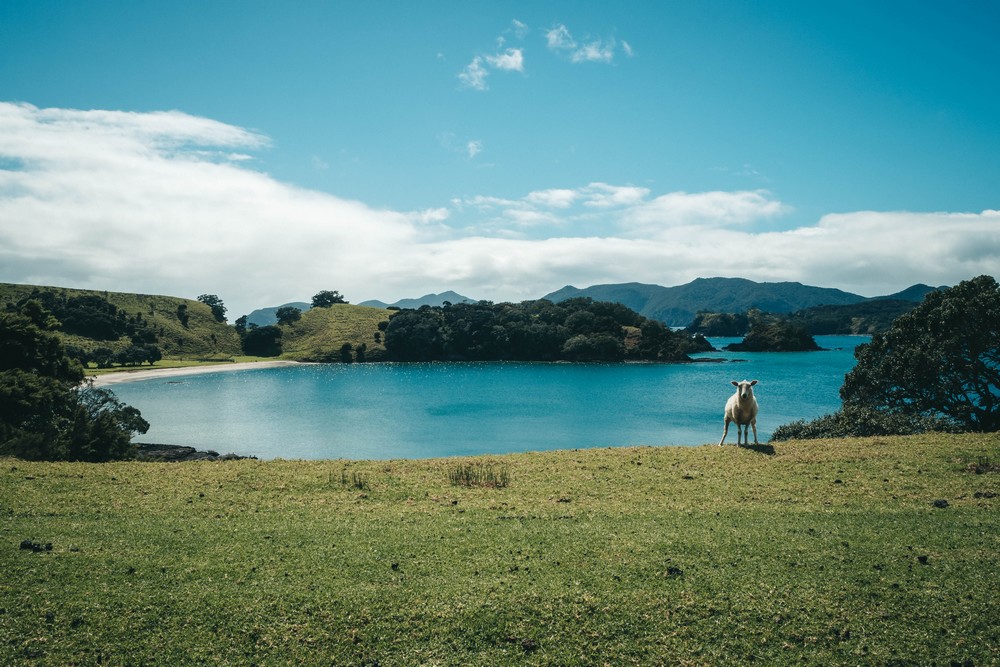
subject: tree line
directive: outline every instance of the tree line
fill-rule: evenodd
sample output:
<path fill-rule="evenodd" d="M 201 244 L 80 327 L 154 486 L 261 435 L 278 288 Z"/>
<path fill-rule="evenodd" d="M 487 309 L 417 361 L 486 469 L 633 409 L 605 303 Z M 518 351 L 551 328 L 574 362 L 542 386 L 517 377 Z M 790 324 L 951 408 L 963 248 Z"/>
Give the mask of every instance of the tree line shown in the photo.
<path fill-rule="evenodd" d="M 501 360 L 540 361 L 612 361 L 637 360 L 660 361 L 687 361 L 690 353 L 711 350 L 711 346 L 702 336 L 673 331 L 661 322 L 649 319 L 620 304 L 594 301 L 590 298 L 575 298 L 556 303 L 546 300 L 496 304 L 486 301 L 396 311 L 382 327 L 388 359 L 399 361 L 478 361 Z"/>
<path fill-rule="evenodd" d="M 880 299 L 847 305 L 825 305 L 809 307 L 789 314 L 777 313 L 765 313 L 758 309 L 751 309 L 745 313 L 698 312 L 692 322 L 685 328 L 689 331 L 713 337 L 731 337 L 748 335 L 754 324 L 766 319 L 771 323 L 784 322 L 801 330 L 810 335 L 843 335 L 872 334 L 886 331 L 897 318 L 916 307 L 917 302 L 900 300 Z"/>

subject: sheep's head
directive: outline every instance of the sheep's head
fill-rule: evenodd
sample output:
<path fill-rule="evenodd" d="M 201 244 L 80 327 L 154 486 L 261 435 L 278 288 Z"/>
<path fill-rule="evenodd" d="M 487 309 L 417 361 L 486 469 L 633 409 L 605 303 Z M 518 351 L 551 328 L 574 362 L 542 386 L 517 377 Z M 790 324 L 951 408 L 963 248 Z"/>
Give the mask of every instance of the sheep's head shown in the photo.
<path fill-rule="evenodd" d="M 752 387 L 758 383 L 758 380 L 746 381 L 748 380 L 738 381 L 735 380 L 730 383 L 737 388 L 737 393 L 741 400 L 747 400 L 753 396 L 753 392 Z"/>

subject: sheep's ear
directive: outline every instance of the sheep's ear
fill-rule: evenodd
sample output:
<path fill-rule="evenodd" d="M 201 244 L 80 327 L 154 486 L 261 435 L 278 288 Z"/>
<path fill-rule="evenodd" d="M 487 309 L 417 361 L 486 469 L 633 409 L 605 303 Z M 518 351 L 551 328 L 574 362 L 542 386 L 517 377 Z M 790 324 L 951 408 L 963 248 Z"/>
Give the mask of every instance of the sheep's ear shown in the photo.
<path fill-rule="evenodd" d="M 738 387 L 739 386 L 739 382 L 737 381 L 731 381 L 731 384 Z"/>
<path fill-rule="evenodd" d="M 758 380 L 754 379 L 756 380 L 752 380 L 750 383 L 751 386 L 755 386 L 758 382 Z"/>

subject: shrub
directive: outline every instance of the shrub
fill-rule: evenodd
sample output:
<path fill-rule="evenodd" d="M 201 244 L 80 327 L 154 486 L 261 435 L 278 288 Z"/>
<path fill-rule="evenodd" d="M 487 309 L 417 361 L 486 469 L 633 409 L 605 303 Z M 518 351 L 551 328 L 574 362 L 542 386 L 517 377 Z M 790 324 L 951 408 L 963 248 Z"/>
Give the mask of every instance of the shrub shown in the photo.
<path fill-rule="evenodd" d="M 955 422 L 947 419 L 922 416 L 909 416 L 896 413 L 890 413 L 864 407 L 846 406 L 837 412 L 823 416 L 811 421 L 799 420 L 778 427 L 771 436 L 771 441 L 802 439 L 865 437 L 893 435 L 912 435 L 929 432 L 959 432 L 962 428 Z"/>

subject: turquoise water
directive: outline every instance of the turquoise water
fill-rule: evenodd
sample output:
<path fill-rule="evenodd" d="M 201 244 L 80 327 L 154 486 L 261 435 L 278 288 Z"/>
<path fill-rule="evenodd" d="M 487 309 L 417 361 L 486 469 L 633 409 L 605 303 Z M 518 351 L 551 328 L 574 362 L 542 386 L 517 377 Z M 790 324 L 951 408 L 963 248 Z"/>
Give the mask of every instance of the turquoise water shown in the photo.
<path fill-rule="evenodd" d="M 755 392 L 760 406 L 758 434 L 763 443 L 778 425 L 799 419 L 810 419 L 838 409 L 842 376 L 854 366 L 853 348 L 868 338 L 821 336 L 816 341 L 829 351 L 806 353 L 707 353 L 697 356 L 728 359 L 722 363 L 670 364 L 598 364 L 464 363 L 311 365 L 219 373 L 118 384 L 112 389 L 123 401 L 140 409 L 152 428 L 137 441 L 177 444 L 272 459 L 371 459 L 418 458 L 587 447 L 641 445 L 697 445 L 720 440 L 723 406 L 733 390 L 729 380 L 759 379 Z M 711 339 L 716 348 L 737 339 Z M 733 428 L 727 441 L 736 443 Z"/>

